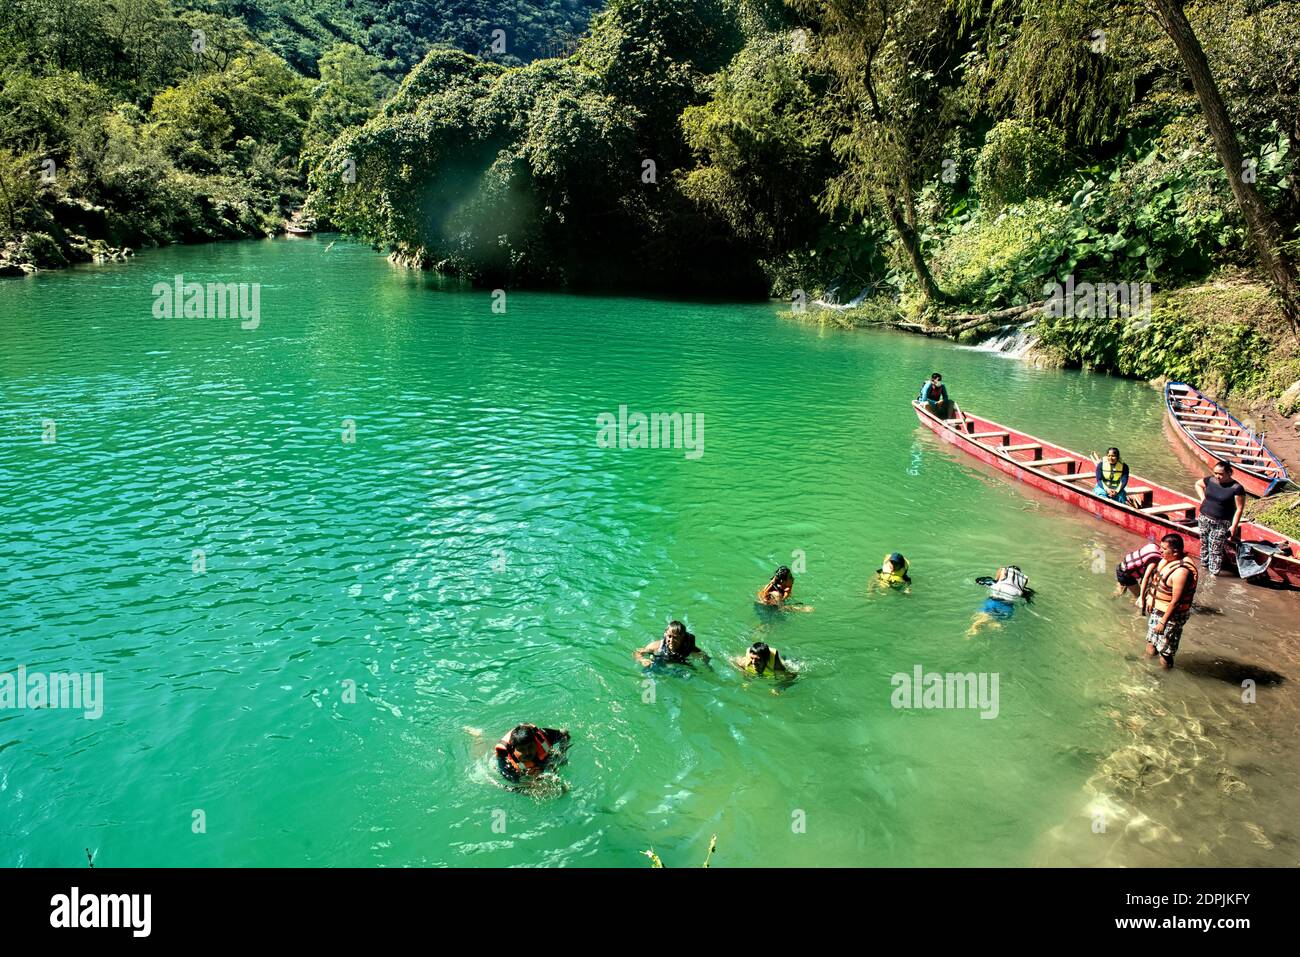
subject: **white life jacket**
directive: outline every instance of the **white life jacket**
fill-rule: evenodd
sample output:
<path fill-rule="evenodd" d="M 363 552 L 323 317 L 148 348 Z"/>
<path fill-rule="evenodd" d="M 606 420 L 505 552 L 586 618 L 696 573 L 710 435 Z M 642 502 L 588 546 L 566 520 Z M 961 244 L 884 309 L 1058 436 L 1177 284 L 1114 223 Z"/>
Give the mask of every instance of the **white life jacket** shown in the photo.
<path fill-rule="evenodd" d="M 1006 601 L 1012 601 L 1023 597 L 1028 579 L 1016 566 L 1008 566 L 1000 571 L 998 580 L 990 587 L 990 593 L 992 597 Z"/>

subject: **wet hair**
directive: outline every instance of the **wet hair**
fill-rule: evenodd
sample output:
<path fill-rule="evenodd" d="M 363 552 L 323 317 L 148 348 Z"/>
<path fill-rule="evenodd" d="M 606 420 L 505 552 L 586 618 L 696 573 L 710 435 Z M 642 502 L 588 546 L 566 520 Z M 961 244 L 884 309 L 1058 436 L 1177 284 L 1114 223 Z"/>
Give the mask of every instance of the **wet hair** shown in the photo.
<path fill-rule="evenodd" d="M 790 570 L 787 566 L 780 566 L 774 573 L 772 580 L 772 585 L 779 585 L 788 581 L 793 583 L 793 576 Z"/>
<path fill-rule="evenodd" d="M 510 745 L 512 749 L 517 751 L 526 747 L 534 741 L 535 726 L 527 724 L 519 724 L 514 728 L 510 734 Z"/>
<path fill-rule="evenodd" d="M 1177 554 L 1182 555 L 1185 549 L 1185 544 L 1182 535 L 1171 533 L 1161 537 L 1161 542 L 1170 546 Z"/>
<path fill-rule="evenodd" d="M 764 672 L 771 662 L 772 652 L 769 646 L 763 642 L 755 642 L 749 649 L 750 654 L 754 655 L 758 660 L 755 669 L 759 674 Z"/>
<path fill-rule="evenodd" d="M 906 558 L 900 552 L 893 552 L 888 557 L 889 562 L 894 565 L 896 569 L 901 565 L 906 565 Z"/>
<path fill-rule="evenodd" d="M 1226 462 L 1220 461 L 1215 464 L 1214 468 L 1216 471 L 1221 467 L 1230 476 L 1233 472 L 1233 466 Z"/>
<path fill-rule="evenodd" d="M 1121 458 L 1120 452 L 1117 447 L 1111 447 L 1107 449 L 1107 454 L 1114 452 L 1117 458 Z"/>
<path fill-rule="evenodd" d="M 670 644 L 690 640 L 694 638 L 683 623 L 674 619 L 669 624 L 667 628 L 666 635 Z"/>

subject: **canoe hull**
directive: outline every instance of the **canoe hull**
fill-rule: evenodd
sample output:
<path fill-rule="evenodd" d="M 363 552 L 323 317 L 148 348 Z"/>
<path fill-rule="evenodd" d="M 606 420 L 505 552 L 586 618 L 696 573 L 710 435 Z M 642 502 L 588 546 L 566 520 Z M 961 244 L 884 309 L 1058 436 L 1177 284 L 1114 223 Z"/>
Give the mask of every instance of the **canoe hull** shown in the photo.
<path fill-rule="evenodd" d="M 1091 493 L 1092 482 L 1068 482 L 1069 475 L 1092 474 L 1093 464 L 1086 457 L 989 420 L 963 413 L 965 428 L 958 428 L 937 418 L 916 401 L 912 403 L 919 420 L 945 442 L 1016 479 L 1149 541 L 1157 541 L 1166 534 L 1175 533 L 1183 536 L 1188 556 L 1199 557 L 1201 549 L 1199 530 L 1195 524 L 1160 515 L 1147 514 L 1138 507 L 1122 505 Z M 1186 506 L 1173 514 L 1193 518 L 1199 505 L 1189 497 L 1130 475 L 1130 488 L 1147 488 L 1153 506 Z M 1075 464 L 1067 475 L 1032 467 L 1032 460 L 1017 460 L 1012 454 L 998 449 L 1035 442 L 1040 460 L 1071 458 Z M 1300 559 L 1278 555 L 1271 563 L 1268 575 L 1274 584 L 1300 589 Z M 1241 534 L 1244 539 L 1288 543 L 1294 556 L 1300 556 L 1300 543 L 1253 523 L 1242 523 Z M 1001 446 L 979 441 L 973 436 L 991 433 L 1007 436 Z M 1229 554 L 1224 557 L 1226 567 L 1235 567 L 1235 556 Z"/>
<path fill-rule="evenodd" d="M 1191 453 L 1210 470 L 1220 462 L 1225 461 L 1233 467 L 1233 476 L 1251 496 L 1262 497 L 1272 494 L 1288 485 L 1288 477 L 1285 469 L 1273 453 L 1242 423 L 1220 405 L 1184 383 L 1171 382 L 1167 384 L 1164 391 L 1166 419 L 1175 434 Z M 1245 467 L 1239 462 L 1234 462 L 1207 446 L 1188 430 L 1187 426 L 1175 413 L 1174 399 L 1180 395 L 1194 399 L 1222 416 L 1226 425 L 1239 429 L 1250 438 L 1251 445 L 1243 445 L 1243 450 L 1249 449 L 1272 466 L 1276 471 L 1267 472 Z"/>

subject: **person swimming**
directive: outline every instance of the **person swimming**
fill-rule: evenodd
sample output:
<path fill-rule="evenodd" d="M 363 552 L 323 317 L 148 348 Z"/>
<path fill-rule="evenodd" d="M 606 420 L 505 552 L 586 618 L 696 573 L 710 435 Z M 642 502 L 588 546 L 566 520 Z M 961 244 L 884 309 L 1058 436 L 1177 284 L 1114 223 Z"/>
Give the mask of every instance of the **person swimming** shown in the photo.
<path fill-rule="evenodd" d="M 911 565 L 908 561 L 900 552 L 894 552 L 884 557 L 880 568 L 877 569 L 870 585 L 904 590 L 912 583 L 908 572 Z"/>
<path fill-rule="evenodd" d="M 775 608 L 780 608 L 788 610 L 807 611 L 813 611 L 811 606 L 788 604 L 794 585 L 794 578 L 788 566 L 780 566 L 774 573 L 770 581 L 756 593 L 756 599 L 759 604 Z"/>
<path fill-rule="evenodd" d="M 732 659 L 733 664 L 748 675 L 759 676 L 791 673 L 782 660 L 778 651 L 763 642 L 754 642 L 745 654 Z"/>
<path fill-rule="evenodd" d="M 697 655 L 707 664 L 709 658 L 696 644 L 695 636 L 689 632 L 682 622 L 673 620 L 668 625 L 661 640 L 657 642 L 652 642 L 634 652 L 634 657 L 639 664 L 647 667 L 656 663 L 689 663 L 692 656 Z"/>
<path fill-rule="evenodd" d="M 548 728 L 544 729 L 532 724 L 519 724 L 504 736 L 494 748 L 498 769 L 504 778 L 512 782 L 518 782 L 525 778 L 538 775 L 561 762 L 570 742 L 570 736 L 567 731 Z"/>
<path fill-rule="evenodd" d="M 989 588 L 989 595 L 973 619 L 966 637 L 971 637 L 987 626 L 1001 628 L 1001 622 L 1014 616 L 1016 600 L 1032 601 L 1034 590 L 1028 586 L 1028 579 L 1017 565 L 1009 565 L 999 568 L 996 577 L 977 577 L 976 582 Z"/>

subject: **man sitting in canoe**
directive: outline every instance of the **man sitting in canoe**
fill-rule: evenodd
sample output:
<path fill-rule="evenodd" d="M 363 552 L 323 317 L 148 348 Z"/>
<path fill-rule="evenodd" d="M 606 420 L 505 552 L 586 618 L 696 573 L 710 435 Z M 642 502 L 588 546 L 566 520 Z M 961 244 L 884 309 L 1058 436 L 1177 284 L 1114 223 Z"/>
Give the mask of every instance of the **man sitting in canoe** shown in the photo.
<path fill-rule="evenodd" d="M 1028 587 L 1028 579 L 1017 565 L 1009 565 L 1000 568 L 994 578 L 985 577 L 977 578 L 976 583 L 989 587 L 989 596 L 973 619 L 967 637 L 974 637 L 984 627 L 1000 628 L 1002 621 L 1011 618 L 1014 613 L 1016 600 L 1031 601 L 1034 591 Z"/>
<path fill-rule="evenodd" d="M 1136 599 L 1140 593 L 1140 583 L 1148 567 L 1160 561 L 1162 555 L 1161 546 L 1148 542 L 1139 549 L 1126 553 L 1116 567 L 1115 572 L 1118 585 L 1113 597 L 1118 597 L 1128 590 Z"/>
<path fill-rule="evenodd" d="M 953 414 L 953 404 L 950 400 L 946 388 L 942 382 L 942 375 L 935 371 L 923 385 L 919 397 L 920 401 L 924 403 L 928 411 L 941 419 L 951 418 Z"/>
<path fill-rule="evenodd" d="M 1126 488 L 1129 480 L 1129 466 L 1121 460 L 1119 449 L 1111 446 L 1103 458 L 1097 460 L 1095 472 L 1096 483 L 1093 493 L 1121 504 L 1127 504 Z"/>
<path fill-rule="evenodd" d="M 1146 655 L 1151 658 L 1159 653 L 1164 669 L 1171 669 L 1180 641 L 1183 628 L 1190 614 L 1198 579 L 1196 564 L 1184 555 L 1184 540 L 1180 535 L 1171 533 L 1161 539 L 1162 558 L 1159 562 L 1148 566 L 1144 574 L 1137 604 L 1143 614 L 1148 616 L 1147 644 Z"/>

